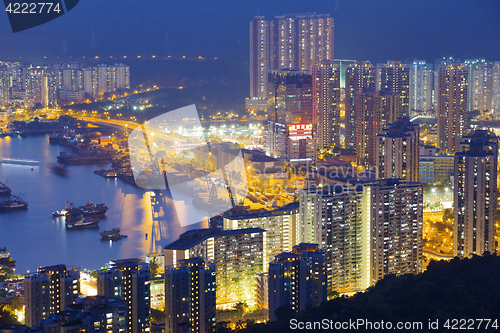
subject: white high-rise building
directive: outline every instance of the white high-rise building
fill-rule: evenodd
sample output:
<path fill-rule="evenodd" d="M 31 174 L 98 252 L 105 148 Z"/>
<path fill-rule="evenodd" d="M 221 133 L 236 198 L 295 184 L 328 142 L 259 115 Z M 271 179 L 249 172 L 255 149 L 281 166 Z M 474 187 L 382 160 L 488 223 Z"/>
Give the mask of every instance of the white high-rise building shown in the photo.
<path fill-rule="evenodd" d="M 500 61 L 495 61 L 493 65 L 492 74 L 492 111 L 496 116 L 500 116 Z"/>
<path fill-rule="evenodd" d="M 410 111 L 430 111 L 433 107 L 433 85 L 434 79 L 433 64 L 427 64 L 425 60 L 415 60 L 410 65 Z"/>
<path fill-rule="evenodd" d="M 268 71 L 269 71 L 269 21 L 265 20 L 263 16 L 257 16 L 252 20 L 250 22 L 250 98 L 255 99 L 263 99 L 267 98 L 266 91 Z"/>
<path fill-rule="evenodd" d="M 0 107 L 7 105 L 10 101 L 9 87 L 10 87 L 9 81 L 10 77 L 9 75 L 7 66 L 3 65 L 0 65 Z"/>
<path fill-rule="evenodd" d="M 116 78 L 115 90 L 119 89 L 122 90 L 126 89 L 130 89 L 130 68 L 124 64 L 119 63 L 121 64 L 116 63 L 115 65 L 114 63 Z"/>
<path fill-rule="evenodd" d="M 468 88 L 467 111 L 479 110 L 482 114 L 490 112 L 492 108 L 492 106 L 493 62 L 488 62 L 484 59 L 475 59 L 473 60 L 465 60 L 464 64 L 468 67 Z"/>
<path fill-rule="evenodd" d="M 328 14 L 304 13 L 306 14 L 291 14 L 276 16 L 275 19 L 270 21 L 270 70 L 288 69 L 311 70 L 312 66 L 321 62 L 334 60 L 334 19 Z"/>

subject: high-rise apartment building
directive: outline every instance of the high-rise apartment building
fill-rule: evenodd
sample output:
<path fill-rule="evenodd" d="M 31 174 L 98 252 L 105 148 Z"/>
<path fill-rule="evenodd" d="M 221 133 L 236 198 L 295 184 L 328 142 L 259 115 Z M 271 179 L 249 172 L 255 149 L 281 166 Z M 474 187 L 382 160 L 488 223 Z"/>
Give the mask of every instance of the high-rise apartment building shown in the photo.
<path fill-rule="evenodd" d="M 457 151 L 459 142 L 461 138 L 467 131 L 467 122 L 468 70 L 467 66 L 454 61 L 451 65 L 439 67 L 437 97 L 438 147 L 444 152 L 452 153 Z"/>
<path fill-rule="evenodd" d="M 410 68 L 409 66 L 398 61 L 390 61 L 380 66 L 380 73 L 378 79 L 380 82 L 380 87 L 376 90 L 386 90 L 398 96 L 400 105 L 399 108 L 401 113 L 400 117 L 409 117 L 410 103 Z"/>
<path fill-rule="evenodd" d="M 71 304 L 78 298 L 80 291 L 80 286 L 79 279 L 80 273 L 78 268 L 70 267 L 61 264 L 61 265 L 42 267 L 38 268 L 37 273 L 27 275 L 24 280 L 25 308 L 25 322 L 28 327 L 38 326 L 40 320 L 47 318 L 49 315 L 62 311 L 67 304 Z"/>
<path fill-rule="evenodd" d="M 165 333 L 183 333 L 188 331 L 195 333 L 211 333 L 216 320 L 216 277 L 216 269 L 215 264 L 198 257 L 195 257 L 183 260 L 180 260 L 174 265 L 165 266 Z"/>
<path fill-rule="evenodd" d="M 490 112 L 492 108 L 493 62 L 488 62 L 484 59 L 475 59 L 473 60 L 465 60 L 464 63 L 468 68 L 468 88 L 467 111 L 472 111 L 477 110 L 484 114 Z"/>
<path fill-rule="evenodd" d="M 326 250 L 326 262 L 327 286 L 329 291 L 333 290 L 343 294 L 353 294 L 364 290 L 372 284 L 370 269 L 371 265 L 370 258 L 371 225 L 370 216 L 370 191 L 361 185 L 356 188 L 337 189 L 328 185 L 321 188 L 310 188 L 302 190 L 300 194 L 300 216 L 304 241 L 319 244 L 322 249 Z"/>
<path fill-rule="evenodd" d="M 376 138 L 375 150 L 376 158 L 375 162 L 377 179 L 397 178 L 415 182 L 419 182 L 419 128 L 418 124 L 412 124 L 408 118 L 402 118 L 394 123 L 387 126 Z"/>
<path fill-rule="evenodd" d="M 389 274 L 403 275 L 408 273 L 419 274 L 422 269 L 423 184 L 396 179 L 385 179 L 372 182 L 359 183 L 351 186 L 324 186 L 320 188 L 310 188 L 302 190 L 300 194 L 300 217 L 303 228 L 303 241 L 316 242 L 326 251 L 328 291 L 334 290 L 342 294 L 352 294 L 364 290 Z"/>
<path fill-rule="evenodd" d="M 306 14 L 293 14 L 277 16 L 269 22 L 270 28 L 270 69 L 275 70 L 286 69 L 311 70 L 312 66 L 320 63 L 324 61 L 334 61 L 334 19 L 328 14 L 304 13 Z"/>
<path fill-rule="evenodd" d="M 387 276 L 391 274 L 399 275 L 410 274 L 418 274 L 422 272 L 422 252 L 423 242 L 422 238 L 423 218 L 423 184 L 395 179 L 378 180 L 370 186 L 372 201 L 371 218 L 372 222 L 373 252 L 372 266 L 373 270 L 372 274 L 373 284 Z"/>
<path fill-rule="evenodd" d="M 313 123 L 317 125 L 317 145 L 318 149 L 325 149 L 340 148 L 340 101 L 341 97 L 340 90 L 340 67 L 334 64 L 332 60 L 312 66 L 313 100 Z"/>
<path fill-rule="evenodd" d="M 126 332 L 139 333 L 149 332 L 150 316 L 150 269 L 149 264 L 140 261 L 136 259 L 113 260 L 106 264 L 106 268 L 102 269 L 97 272 L 97 288 L 99 296 L 112 297 L 117 297 L 122 299 L 127 302 L 126 319 Z"/>
<path fill-rule="evenodd" d="M 430 111 L 433 107 L 433 95 L 434 87 L 433 89 L 434 77 L 433 64 L 429 64 L 424 60 L 415 60 L 410 65 L 410 112 L 419 111 Z"/>
<path fill-rule="evenodd" d="M 487 251 L 494 254 L 495 248 L 497 192 L 497 174 L 498 138 L 484 130 L 476 130 L 469 135 L 463 136 L 459 144 L 458 151 L 455 155 L 454 188 L 454 255 L 463 258 L 476 254 L 481 255 Z"/>
<path fill-rule="evenodd" d="M 276 319 L 275 312 L 278 307 L 283 306 L 289 306 L 294 313 L 298 314 L 308 306 L 319 306 L 322 301 L 326 301 L 327 297 L 326 268 L 326 251 L 318 248 L 318 244 L 312 244 L 302 243 L 294 247 L 293 252 L 289 253 L 282 253 L 276 256 L 274 260 L 269 264 L 268 284 L 269 296 L 269 319 L 272 321 Z"/>
<path fill-rule="evenodd" d="M 265 20 L 263 16 L 257 16 L 252 20 L 250 22 L 250 98 L 255 99 L 263 99 L 267 98 L 266 91 L 269 67 L 269 21 Z"/>
<path fill-rule="evenodd" d="M 246 302 L 250 309 L 254 309 L 257 303 L 255 278 L 257 274 L 267 270 L 266 230 L 258 228 L 250 228 L 231 230 L 211 229 L 191 230 L 181 235 L 177 241 L 165 247 L 164 252 L 165 266 L 176 265 L 178 261 L 195 257 L 199 257 L 203 259 L 212 261 L 216 264 L 217 290 L 216 298 L 217 306 L 223 308 L 230 307 L 239 302 Z"/>
<path fill-rule="evenodd" d="M 316 156 L 316 149 L 315 124 L 313 124 L 313 91 L 312 76 L 304 71 L 280 70 L 269 74 L 268 81 L 268 120 L 264 135 L 264 145 L 268 155 L 273 157 L 296 161 L 301 160 L 313 160 Z"/>
<path fill-rule="evenodd" d="M 492 76 L 492 111 L 494 115 L 499 116 L 500 114 L 500 61 L 496 61 L 493 63 Z"/>
<path fill-rule="evenodd" d="M 360 88 L 368 87 L 371 88 L 375 88 L 375 67 L 368 62 L 364 61 L 357 61 L 356 64 L 352 64 L 346 67 L 345 76 L 345 144 L 346 148 L 356 149 L 356 94 Z"/>
<path fill-rule="evenodd" d="M 115 90 L 119 90 L 130 89 L 130 69 L 127 65 L 119 63 L 115 63 L 114 65 L 116 74 L 116 81 L 114 86 Z"/>
<path fill-rule="evenodd" d="M 265 247 L 267 252 L 266 257 L 269 261 L 277 255 L 283 252 L 291 252 L 294 246 L 301 242 L 302 234 L 298 219 L 299 203 L 294 202 L 274 210 L 269 210 L 260 213 L 244 214 L 225 216 L 223 221 L 225 230 L 234 230 L 248 228 L 260 228 L 266 230 L 266 242 Z M 267 269 L 262 270 L 267 272 Z"/>
<path fill-rule="evenodd" d="M 401 97 L 386 90 L 379 91 L 372 88 L 361 88 L 356 92 L 355 99 L 355 128 L 356 150 L 358 162 L 366 168 L 371 169 L 375 167 L 376 153 L 376 137 L 387 125 L 396 121 L 403 116 L 401 109 Z"/>
<path fill-rule="evenodd" d="M 57 105 L 57 76 L 52 68 L 44 67 L 37 67 L 35 68 L 29 68 L 26 77 L 26 89 L 27 105 L 30 107 L 38 106 L 45 107 L 53 107 Z"/>
<path fill-rule="evenodd" d="M 5 106 L 10 102 L 10 95 L 9 91 L 10 85 L 10 75 L 9 75 L 7 66 L 3 65 L 0 65 L 0 107 Z"/>

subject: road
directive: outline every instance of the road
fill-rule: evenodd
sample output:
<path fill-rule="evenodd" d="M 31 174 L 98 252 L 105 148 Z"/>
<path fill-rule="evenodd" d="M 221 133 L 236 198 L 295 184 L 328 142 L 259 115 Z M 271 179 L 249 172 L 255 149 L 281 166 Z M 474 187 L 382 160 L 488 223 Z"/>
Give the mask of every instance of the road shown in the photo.
<path fill-rule="evenodd" d="M 440 254 L 424 250 L 422 252 L 427 255 L 431 257 L 433 257 L 433 259 L 439 259 L 450 260 L 454 258 L 454 256 L 450 254 Z"/>

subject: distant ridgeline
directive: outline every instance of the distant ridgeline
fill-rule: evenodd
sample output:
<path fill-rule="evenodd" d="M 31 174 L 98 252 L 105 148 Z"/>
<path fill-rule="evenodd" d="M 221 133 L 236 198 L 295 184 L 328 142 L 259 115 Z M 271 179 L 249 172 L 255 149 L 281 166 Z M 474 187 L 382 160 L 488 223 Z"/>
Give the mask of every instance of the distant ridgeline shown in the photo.
<path fill-rule="evenodd" d="M 355 321 L 359 319 L 376 322 L 423 322 L 423 329 L 414 331 L 423 332 L 432 332 L 437 330 L 428 330 L 429 320 L 434 321 L 439 320 L 439 331 L 444 330 L 443 326 L 447 319 L 464 319 L 490 318 L 492 324 L 497 318 L 497 324 L 500 325 L 500 280 L 500 257 L 488 254 L 483 257 L 476 256 L 471 259 L 461 259 L 456 258 L 448 262 L 443 261 L 430 263 L 427 271 L 417 276 L 409 275 L 398 277 L 392 275 L 385 278 L 369 289 L 350 298 L 336 298 L 316 308 L 309 309 L 296 318 L 298 322 L 320 322 L 324 319 L 335 322 Z M 245 333 L 286 332 L 297 332 L 291 328 L 289 310 L 278 308 L 280 315 L 278 320 L 267 324 L 257 324 L 240 331 Z M 486 331 L 484 323 L 478 331 L 476 321 L 473 332 L 485 332 L 495 330 L 490 327 Z M 313 332 L 318 330 L 301 330 L 301 332 Z M 359 329 L 355 331 L 370 331 Z"/>

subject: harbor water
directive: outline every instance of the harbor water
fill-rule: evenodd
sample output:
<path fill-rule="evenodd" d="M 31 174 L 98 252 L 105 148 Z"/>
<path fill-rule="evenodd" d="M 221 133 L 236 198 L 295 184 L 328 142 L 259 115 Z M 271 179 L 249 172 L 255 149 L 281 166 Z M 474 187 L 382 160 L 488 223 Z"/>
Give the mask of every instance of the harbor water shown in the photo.
<path fill-rule="evenodd" d="M 67 176 L 62 176 L 55 173 L 50 169 L 60 151 L 70 149 L 49 143 L 48 135 L 23 138 L 13 137 L 0 138 L 0 158 L 14 158 L 40 161 L 38 165 L 31 165 L 0 163 L 0 181 L 10 187 L 13 194 L 21 197 L 30 205 L 25 211 L 0 212 L 0 247 L 7 247 L 16 263 L 16 273 L 34 272 L 37 267 L 58 264 L 63 264 L 89 269 L 97 269 L 104 266 L 109 260 L 128 258 L 144 258 L 152 250 L 161 251 L 162 247 L 176 240 L 181 233 L 189 229 L 206 227 L 206 223 L 196 223 L 184 228 L 180 228 L 178 220 L 186 217 L 189 212 L 176 212 L 170 199 L 162 203 L 164 215 L 160 222 L 163 231 L 160 236 L 156 225 L 157 232 L 155 247 L 151 245 L 153 220 L 151 213 L 150 192 L 126 183 L 118 179 L 106 179 L 95 174 L 94 170 L 111 168 L 111 164 L 68 166 Z M 82 206 L 90 201 L 94 203 L 105 203 L 109 208 L 105 217 L 99 223 L 99 228 L 82 230 L 66 230 L 63 217 L 52 218 L 52 212 L 63 209 L 67 202 Z M 99 232 L 120 227 L 121 233 L 129 237 L 115 242 L 101 240 Z"/>

